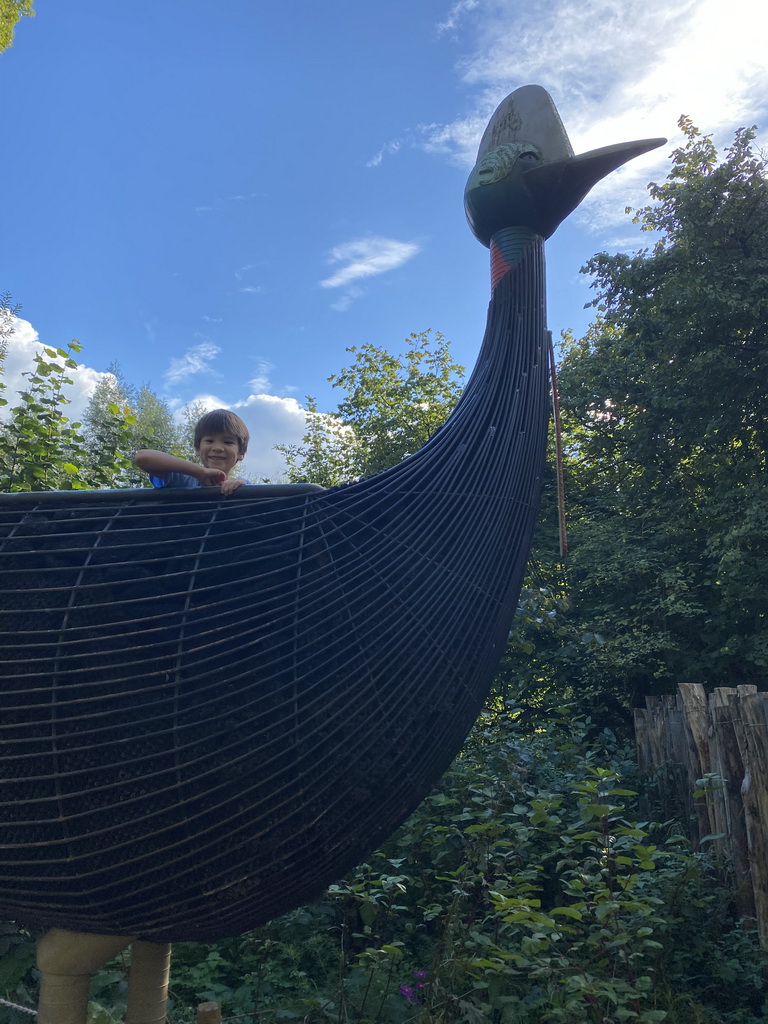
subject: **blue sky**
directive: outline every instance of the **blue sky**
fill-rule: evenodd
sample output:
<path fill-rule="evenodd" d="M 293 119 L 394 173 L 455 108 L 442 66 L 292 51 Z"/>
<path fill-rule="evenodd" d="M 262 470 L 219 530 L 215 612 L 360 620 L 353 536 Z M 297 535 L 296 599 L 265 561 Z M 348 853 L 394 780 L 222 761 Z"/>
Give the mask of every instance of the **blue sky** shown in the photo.
<path fill-rule="evenodd" d="M 306 394 L 331 411 L 341 397 L 326 380 L 351 361 L 345 348 L 368 342 L 398 351 L 408 333 L 433 328 L 451 340 L 455 359 L 471 367 L 481 340 L 488 297 L 488 254 L 466 228 L 461 198 L 483 129 L 497 103 L 517 86 L 536 82 L 551 92 L 577 152 L 633 138 L 667 136 L 671 143 L 607 178 L 547 244 L 550 329 L 583 331 L 591 317 L 583 308 L 591 293 L 579 268 L 596 251 L 640 248 L 645 241 L 623 212 L 644 202 L 646 182 L 664 178 L 683 112 L 724 146 L 741 124 L 766 126 L 768 7 L 760 0 L 554 0 L 421 0 L 289 2 L 174 0 L 37 0 L 37 17 L 20 22 L 13 48 L 0 57 L 0 87 L 4 101 L 4 242 L 0 256 L 0 285 L 24 306 L 6 361 L 6 380 L 12 388 L 39 343 L 62 346 L 75 336 L 85 345 L 73 395 L 74 413 L 113 360 L 133 384 L 148 383 L 175 408 L 196 399 L 237 409 L 255 434 L 245 471 L 276 478 L 282 465 L 271 446 L 300 438 Z"/>

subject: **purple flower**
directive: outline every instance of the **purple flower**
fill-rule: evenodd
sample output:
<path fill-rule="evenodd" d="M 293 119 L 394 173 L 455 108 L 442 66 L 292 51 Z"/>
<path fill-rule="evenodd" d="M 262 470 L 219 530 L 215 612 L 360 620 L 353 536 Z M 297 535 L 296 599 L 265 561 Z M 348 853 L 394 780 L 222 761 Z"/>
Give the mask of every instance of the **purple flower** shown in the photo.
<path fill-rule="evenodd" d="M 422 970 L 414 970 L 413 973 L 414 978 L 420 979 L 422 980 L 427 978 L 428 971 Z"/>
<path fill-rule="evenodd" d="M 413 1001 L 415 998 L 415 993 L 411 987 L 405 984 L 400 984 L 400 990 L 401 994 L 409 1001 Z"/>

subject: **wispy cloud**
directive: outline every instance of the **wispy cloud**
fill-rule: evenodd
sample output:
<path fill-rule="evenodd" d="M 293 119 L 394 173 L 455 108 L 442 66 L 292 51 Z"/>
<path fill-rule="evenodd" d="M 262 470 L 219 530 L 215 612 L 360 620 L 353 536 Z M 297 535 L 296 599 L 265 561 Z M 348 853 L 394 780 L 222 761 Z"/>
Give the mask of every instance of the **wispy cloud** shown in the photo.
<path fill-rule="evenodd" d="M 172 359 L 169 367 L 164 374 L 164 378 L 167 384 L 174 385 L 196 374 L 211 372 L 211 363 L 220 352 L 220 347 L 208 341 L 203 341 L 191 347 L 184 355 Z"/>
<path fill-rule="evenodd" d="M 323 288 L 335 288 L 345 286 L 356 280 L 373 276 L 398 268 L 414 257 L 420 250 L 420 246 L 413 242 L 406 242 L 393 239 L 373 236 L 343 243 L 333 248 L 329 254 L 328 262 L 334 264 L 343 264 L 331 276 L 319 282 Z"/>
<path fill-rule="evenodd" d="M 401 139 L 396 139 L 390 141 L 383 145 L 375 155 L 367 161 L 365 166 L 371 168 L 379 166 L 386 155 L 395 154 L 401 149 L 402 143 Z"/>
<path fill-rule="evenodd" d="M 480 6 L 479 0 L 458 0 L 450 9 L 445 19 L 437 25 L 437 30 L 439 35 L 448 32 L 454 31 L 462 20 L 464 15 L 476 9 Z"/>
<path fill-rule="evenodd" d="M 274 368 L 274 364 L 267 360 L 262 358 L 256 358 L 256 373 L 254 377 L 248 381 L 248 385 L 252 392 L 264 393 L 270 386 L 270 373 Z"/>
<path fill-rule="evenodd" d="M 337 300 L 332 303 L 330 308 L 338 312 L 346 312 L 355 300 L 365 294 L 364 289 L 354 286 L 352 286 L 342 293 Z"/>
<path fill-rule="evenodd" d="M 475 102 L 452 123 L 420 126 L 423 148 L 469 168 L 474 162 L 480 137 L 495 106 L 514 88 L 530 83 L 542 84 L 553 96 L 577 153 L 630 138 L 669 136 L 670 145 L 632 163 L 599 185 L 580 211 L 582 222 L 599 231 L 621 219 L 624 205 L 642 205 L 646 199 L 645 187 L 650 178 L 665 175 L 669 150 L 680 141 L 676 122 L 685 113 L 722 148 L 740 126 L 768 121 L 768 64 L 765 60 L 765 40 L 768 36 L 768 6 L 749 0 L 675 0 L 646 0 L 641 4 L 629 4 L 624 0 L 550 0 L 522 6 L 515 0 L 484 0 L 478 5 L 455 3 L 442 24 L 448 29 L 459 16 L 468 48 L 457 69 L 465 84 L 474 90 Z"/>
<path fill-rule="evenodd" d="M 253 192 L 248 194 L 236 194 L 213 199 L 209 204 L 200 205 L 194 207 L 194 212 L 199 214 L 213 212 L 218 212 L 226 210 L 229 203 L 238 203 L 247 202 L 259 198 L 263 198 L 264 194 Z"/>
<path fill-rule="evenodd" d="M 244 282 L 249 277 L 253 276 L 253 271 L 260 267 L 267 266 L 267 261 L 259 261 L 259 264 L 246 264 L 238 268 L 233 274 L 238 282 Z M 264 292 L 264 288 L 260 285 L 256 284 L 242 284 L 238 291 L 242 293 L 255 294 L 260 294 Z"/>

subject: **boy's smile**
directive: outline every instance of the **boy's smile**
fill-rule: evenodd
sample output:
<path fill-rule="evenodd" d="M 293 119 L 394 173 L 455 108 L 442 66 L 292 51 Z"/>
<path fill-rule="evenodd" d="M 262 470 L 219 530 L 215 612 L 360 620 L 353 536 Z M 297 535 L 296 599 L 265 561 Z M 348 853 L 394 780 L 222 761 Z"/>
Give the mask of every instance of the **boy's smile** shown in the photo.
<path fill-rule="evenodd" d="M 243 455 L 240 451 L 238 439 L 233 434 L 225 433 L 212 433 L 204 435 L 201 439 L 197 452 L 203 467 L 221 469 L 227 476 L 238 461 L 243 460 Z"/>

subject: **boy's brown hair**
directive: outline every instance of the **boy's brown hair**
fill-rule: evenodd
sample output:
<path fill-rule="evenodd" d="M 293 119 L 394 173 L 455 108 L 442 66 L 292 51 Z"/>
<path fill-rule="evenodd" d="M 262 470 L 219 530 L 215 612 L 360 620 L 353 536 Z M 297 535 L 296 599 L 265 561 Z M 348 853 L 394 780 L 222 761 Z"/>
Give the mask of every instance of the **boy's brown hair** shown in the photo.
<path fill-rule="evenodd" d="M 228 409 L 216 409 L 208 412 L 202 416 L 195 426 L 194 439 L 195 450 L 199 449 L 202 440 L 205 435 L 211 433 L 226 433 L 231 434 L 237 438 L 238 442 L 239 453 L 245 455 L 250 437 L 248 429 L 242 419 Z"/>

